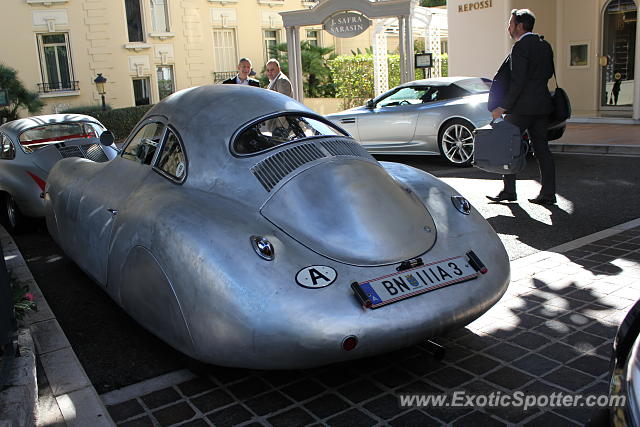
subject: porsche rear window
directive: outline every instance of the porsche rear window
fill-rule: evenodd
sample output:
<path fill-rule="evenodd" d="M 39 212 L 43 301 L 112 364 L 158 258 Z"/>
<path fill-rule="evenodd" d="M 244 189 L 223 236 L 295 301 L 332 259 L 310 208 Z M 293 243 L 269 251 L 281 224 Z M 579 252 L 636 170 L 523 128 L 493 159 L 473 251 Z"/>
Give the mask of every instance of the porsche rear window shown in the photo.
<path fill-rule="evenodd" d="M 22 147 L 28 152 L 32 152 L 51 144 L 59 143 L 74 139 L 97 138 L 102 133 L 102 129 L 98 124 L 85 122 L 73 122 L 69 123 L 61 123 L 49 124 L 31 128 L 21 133 L 19 137 L 19 141 Z"/>
<path fill-rule="evenodd" d="M 232 146 L 235 153 L 244 155 L 260 153 L 279 145 L 311 137 L 322 136 L 346 136 L 342 132 L 327 123 L 314 118 L 307 117 L 296 114 L 285 114 L 258 122 L 247 128 L 237 135 Z"/>

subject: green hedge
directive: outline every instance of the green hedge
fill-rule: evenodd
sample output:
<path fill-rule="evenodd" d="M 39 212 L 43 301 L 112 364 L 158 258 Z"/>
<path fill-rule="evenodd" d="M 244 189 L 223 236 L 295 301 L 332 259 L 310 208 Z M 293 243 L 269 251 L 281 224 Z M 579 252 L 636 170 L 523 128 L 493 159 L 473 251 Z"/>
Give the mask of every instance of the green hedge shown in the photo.
<path fill-rule="evenodd" d="M 444 78 L 448 76 L 448 53 L 444 53 L 440 55 L 441 61 L 441 74 Z"/>
<path fill-rule="evenodd" d="M 343 108 L 350 108 L 355 106 L 362 105 L 369 99 L 374 98 L 374 78 L 373 55 L 367 54 L 360 54 L 356 55 L 344 55 L 328 61 L 331 70 L 334 83 L 336 87 L 336 97 L 344 99 L 343 104 Z M 389 88 L 394 87 L 400 84 L 400 74 L 399 70 L 400 60 L 399 55 L 388 55 L 388 68 Z"/>
<path fill-rule="evenodd" d="M 153 105 L 144 105 L 140 106 L 115 109 L 107 111 L 96 111 L 94 107 L 83 110 L 79 107 L 73 108 L 74 113 L 85 114 L 96 118 L 111 131 L 115 135 L 116 141 L 121 141 L 125 139 L 140 120 Z M 67 112 L 72 112 L 72 111 L 64 111 Z"/>

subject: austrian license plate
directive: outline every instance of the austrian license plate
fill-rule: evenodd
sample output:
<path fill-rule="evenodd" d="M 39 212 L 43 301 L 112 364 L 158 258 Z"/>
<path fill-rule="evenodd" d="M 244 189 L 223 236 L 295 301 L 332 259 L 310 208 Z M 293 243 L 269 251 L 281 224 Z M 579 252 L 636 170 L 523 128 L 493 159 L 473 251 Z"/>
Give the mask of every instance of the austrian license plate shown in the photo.
<path fill-rule="evenodd" d="M 466 257 L 458 256 L 390 274 L 370 280 L 353 284 L 354 291 L 366 307 L 373 309 L 434 290 L 478 277 L 481 273 L 473 267 Z"/>

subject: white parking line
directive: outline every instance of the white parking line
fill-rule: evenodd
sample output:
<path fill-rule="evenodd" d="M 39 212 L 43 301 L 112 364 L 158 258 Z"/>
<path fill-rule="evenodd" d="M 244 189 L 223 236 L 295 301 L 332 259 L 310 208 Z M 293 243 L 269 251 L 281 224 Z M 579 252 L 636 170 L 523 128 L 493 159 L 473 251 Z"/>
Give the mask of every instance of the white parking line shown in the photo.
<path fill-rule="evenodd" d="M 182 369 L 134 384 L 100 395 L 100 397 L 105 405 L 113 405 L 163 389 L 189 380 L 197 376 L 187 369 Z"/>

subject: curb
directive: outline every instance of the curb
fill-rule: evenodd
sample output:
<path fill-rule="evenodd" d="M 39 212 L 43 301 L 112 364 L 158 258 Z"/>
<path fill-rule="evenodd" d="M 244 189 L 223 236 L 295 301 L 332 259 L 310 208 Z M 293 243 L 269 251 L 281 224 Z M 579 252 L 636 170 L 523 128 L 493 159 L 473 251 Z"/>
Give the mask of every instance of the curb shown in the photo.
<path fill-rule="evenodd" d="M 35 425 L 58 425 L 61 421 L 68 426 L 116 426 L 87 376 L 71 346 L 28 268 L 20 252 L 12 238 L 4 228 L 0 226 L 0 240 L 2 244 L 7 269 L 18 282 L 27 286 L 34 295 L 38 311 L 27 314 L 21 323 L 23 328 L 27 328 L 33 340 L 32 349 L 42 368 L 41 374 L 46 376 L 51 392 L 52 398 L 46 409 L 40 408 Z M 32 372 L 32 378 L 34 394 L 37 398 L 36 368 Z M 23 401 L 14 406 L 26 405 Z M 5 397 L 0 395 L 4 402 Z"/>
<path fill-rule="evenodd" d="M 20 354 L 11 363 L 10 367 L 11 371 L 7 383 L 10 386 L 0 393 L 0 425 L 5 425 L 19 427 L 35 426 L 36 416 L 36 407 L 38 395 L 36 376 L 36 360 L 33 340 L 29 329 L 23 328 L 18 330 L 18 347 Z"/>
<path fill-rule="evenodd" d="M 615 156 L 627 156 L 631 157 L 640 156 L 640 146 L 636 145 L 617 145 L 595 144 L 556 143 L 549 143 L 549 147 L 552 153 L 583 154 L 610 155 Z"/>

